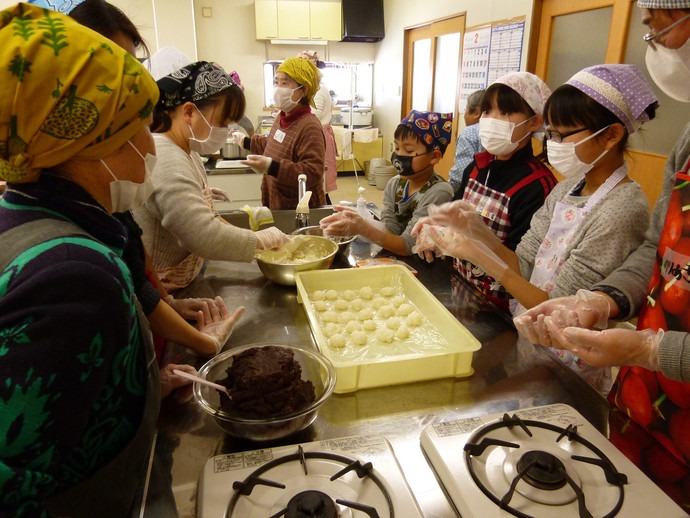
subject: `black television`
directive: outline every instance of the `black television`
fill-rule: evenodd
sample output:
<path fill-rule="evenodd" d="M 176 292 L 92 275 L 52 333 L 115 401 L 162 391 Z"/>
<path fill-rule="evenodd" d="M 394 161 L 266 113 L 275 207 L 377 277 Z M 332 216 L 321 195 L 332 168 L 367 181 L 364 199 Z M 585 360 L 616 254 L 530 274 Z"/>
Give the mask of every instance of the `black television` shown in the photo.
<path fill-rule="evenodd" d="M 342 0 L 343 32 L 343 42 L 377 42 L 382 40 L 385 36 L 383 0 Z"/>

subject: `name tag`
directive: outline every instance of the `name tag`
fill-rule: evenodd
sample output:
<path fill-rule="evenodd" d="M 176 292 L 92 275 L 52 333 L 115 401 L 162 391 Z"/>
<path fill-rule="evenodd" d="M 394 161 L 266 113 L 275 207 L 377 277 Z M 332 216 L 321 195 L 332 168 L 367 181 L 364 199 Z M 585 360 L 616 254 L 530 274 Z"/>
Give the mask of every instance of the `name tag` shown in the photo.
<path fill-rule="evenodd" d="M 277 142 L 282 143 L 286 135 L 284 132 L 278 129 L 274 134 L 274 138 Z"/>

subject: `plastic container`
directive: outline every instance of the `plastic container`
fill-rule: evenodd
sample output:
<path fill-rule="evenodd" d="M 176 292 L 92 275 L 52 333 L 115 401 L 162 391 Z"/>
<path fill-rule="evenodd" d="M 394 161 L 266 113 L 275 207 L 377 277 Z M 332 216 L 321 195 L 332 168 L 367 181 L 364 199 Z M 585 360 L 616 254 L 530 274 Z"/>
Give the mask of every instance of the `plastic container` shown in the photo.
<path fill-rule="evenodd" d="M 398 265 L 380 267 L 304 272 L 295 275 L 299 302 L 303 304 L 319 350 L 333 363 L 337 374 L 335 393 L 346 393 L 361 389 L 452 377 L 466 377 L 474 374 L 471 364 L 473 353 L 481 347 L 479 342 L 414 276 L 408 269 Z M 322 328 L 311 298 L 315 291 L 332 289 L 341 292 L 369 287 L 377 291 L 386 286 L 397 286 L 405 298 L 409 300 L 433 327 L 439 337 L 438 342 L 426 341 L 422 344 L 416 344 L 416 352 L 407 351 L 393 343 L 388 349 L 389 353 L 381 354 L 382 345 L 370 355 L 354 359 L 343 358 L 342 354 L 331 348 Z"/>
<path fill-rule="evenodd" d="M 375 170 L 377 167 L 390 165 L 387 159 L 381 157 L 371 158 L 369 169 L 369 174 L 367 178 L 370 185 L 375 186 L 376 184 L 376 179 Z"/>
<path fill-rule="evenodd" d="M 374 170 L 376 186 L 378 190 L 384 190 L 386 186 L 392 177 L 394 177 L 397 173 L 396 168 L 392 166 L 377 166 Z"/>

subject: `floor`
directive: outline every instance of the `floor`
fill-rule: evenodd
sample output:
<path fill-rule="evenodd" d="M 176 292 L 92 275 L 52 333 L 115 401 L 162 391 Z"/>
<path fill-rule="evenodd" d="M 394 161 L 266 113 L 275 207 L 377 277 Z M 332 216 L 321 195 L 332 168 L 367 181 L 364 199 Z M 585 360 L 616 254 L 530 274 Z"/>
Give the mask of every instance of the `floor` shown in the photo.
<path fill-rule="evenodd" d="M 350 176 L 341 176 L 339 175 L 337 179 L 337 190 L 329 193 L 332 203 L 337 204 L 342 201 L 349 201 L 355 203 L 358 197 L 358 188 L 360 185 L 365 188 L 364 197 L 368 203 L 375 203 L 379 208 L 383 208 L 383 190 L 379 190 L 373 185 L 369 185 L 368 181 L 361 174 L 359 177 L 359 186 L 354 175 Z"/>

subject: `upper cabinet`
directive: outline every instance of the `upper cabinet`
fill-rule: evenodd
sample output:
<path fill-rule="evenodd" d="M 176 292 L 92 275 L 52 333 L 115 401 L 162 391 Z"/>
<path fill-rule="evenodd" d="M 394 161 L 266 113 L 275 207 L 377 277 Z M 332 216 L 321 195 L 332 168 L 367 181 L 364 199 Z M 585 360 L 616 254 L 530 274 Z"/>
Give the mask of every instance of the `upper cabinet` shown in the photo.
<path fill-rule="evenodd" d="M 255 0 L 256 28 L 256 39 L 306 40 L 321 40 L 340 41 L 342 37 L 342 11 L 340 1 L 278 0 Z"/>

